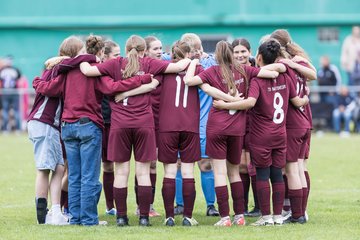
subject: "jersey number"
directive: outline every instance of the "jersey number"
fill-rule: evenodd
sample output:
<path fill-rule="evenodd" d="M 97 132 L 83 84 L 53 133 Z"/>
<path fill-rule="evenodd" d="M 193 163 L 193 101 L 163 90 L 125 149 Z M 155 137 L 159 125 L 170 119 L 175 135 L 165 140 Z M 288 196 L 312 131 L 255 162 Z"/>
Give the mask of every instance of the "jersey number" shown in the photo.
<path fill-rule="evenodd" d="M 273 121 L 275 124 L 279 124 L 283 122 L 284 118 L 284 110 L 282 109 L 283 105 L 283 99 L 280 93 L 276 92 L 274 96 L 273 106 L 275 110 L 274 113 L 273 117 Z"/>
<path fill-rule="evenodd" d="M 176 89 L 175 102 L 175 106 L 178 107 L 179 107 L 180 98 L 181 84 L 182 80 L 180 76 L 176 76 Z M 189 88 L 186 84 L 185 86 L 183 100 L 183 108 L 186 108 L 187 106 L 188 90 Z"/>

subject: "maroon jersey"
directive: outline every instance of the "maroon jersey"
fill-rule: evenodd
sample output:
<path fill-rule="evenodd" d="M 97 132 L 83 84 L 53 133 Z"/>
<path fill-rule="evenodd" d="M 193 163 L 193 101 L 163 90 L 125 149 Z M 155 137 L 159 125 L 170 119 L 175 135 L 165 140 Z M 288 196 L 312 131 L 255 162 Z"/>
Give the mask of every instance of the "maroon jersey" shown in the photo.
<path fill-rule="evenodd" d="M 248 96 L 257 99 L 257 101 L 254 107 L 251 111 L 250 130 L 250 144 L 252 145 L 265 146 L 273 148 L 282 147 L 286 147 L 286 116 L 290 97 L 291 98 L 296 97 L 296 93 L 294 89 L 288 86 L 292 81 L 286 73 L 280 75 L 276 78 L 271 80 L 269 79 L 256 78 L 251 80 Z"/>
<path fill-rule="evenodd" d="M 150 93 L 129 97 L 118 103 L 110 100 L 110 105 L 112 110 L 111 119 L 111 129 L 122 128 L 129 128 L 150 127 L 154 128 L 154 122 L 150 98 Z M 106 61 L 106 62 L 97 66 L 102 75 L 108 75 L 116 81 L 127 81 L 122 77 L 122 72 L 125 68 L 127 63 L 127 58 L 120 57 L 115 59 Z M 169 64 L 168 62 L 147 57 L 139 58 L 140 64 L 140 69 L 137 75 L 142 75 L 146 73 L 150 73 L 154 75 L 157 75 L 164 72 Z"/>
<path fill-rule="evenodd" d="M 200 104 L 197 86 L 190 87 L 184 84 L 183 78 L 187 72 L 185 71 L 175 74 L 165 74 L 161 83 L 162 87 L 160 106 L 159 123 L 159 132 L 167 132 L 184 131 L 188 132 L 199 133 L 200 111 Z M 195 73 L 196 75 L 203 71 L 202 66 L 197 66 Z"/>
<path fill-rule="evenodd" d="M 60 129 L 60 118 L 62 109 L 61 106 L 61 99 L 56 97 L 49 97 L 44 94 L 42 94 L 37 91 L 33 106 L 29 115 L 26 121 L 36 120 L 50 125 L 55 128 Z M 49 70 L 45 70 L 40 78 L 36 78 L 37 80 L 48 81 L 57 76 L 63 71 L 72 69 L 78 66 L 82 62 L 86 61 L 91 63 L 92 62 L 96 62 L 96 58 L 94 55 L 84 54 L 85 55 L 80 55 L 74 58 L 64 59 L 60 64 L 56 65 L 53 69 Z"/>
<path fill-rule="evenodd" d="M 246 116 L 245 111 L 221 110 L 211 107 L 208 119 L 207 126 L 207 132 L 215 134 L 219 134 L 233 136 L 241 136 L 245 135 L 246 120 Z M 228 94 L 228 88 L 226 82 L 222 77 L 220 67 L 218 66 L 212 66 L 198 75 L 201 78 L 202 82 L 207 83 L 216 88 Z M 235 83 L 237 90 L 245 96 L 246 94 L 246 87 L 245 78 L 237 71 L 233 69 L 233 73 L 235 78 Z M 248 66 L 242 65 L 245 71 L 246 77 L 248 80 L 254 77 L 256 77 L 260 70 L 261 69 Z"/>
<path fill-rule="evenodd" d="M 153 114 L 155 126 L 155 131 L 159 130 L 159 120 L 160 102 L 162 87 L 162 86 L 160 83 L 155 90 L 151 91 L 151 102 Z M 160 82 L 162 82 L 163 75 L 158 75 L 153 77 L 158 80 Z"/>
<path fill-rule="evenodd" d="M 298 108 L 291 104 L 290 105 L 287 112 L 286 121 L 286 128 L 289 129 L 308 129 L 311 127 L 310 124 L 309 114 L 306 113 L 307 109 L 303 107 Z M 302 98 L 306 93 L 306 78 L 302 75 L 300 74 L 296 71 L 289 67 L 287 67 L 287 73 L 292 80 L 291 84 L 288 85 L 293 88 L 293 92 L 295 90 L 298 96 Z"/>

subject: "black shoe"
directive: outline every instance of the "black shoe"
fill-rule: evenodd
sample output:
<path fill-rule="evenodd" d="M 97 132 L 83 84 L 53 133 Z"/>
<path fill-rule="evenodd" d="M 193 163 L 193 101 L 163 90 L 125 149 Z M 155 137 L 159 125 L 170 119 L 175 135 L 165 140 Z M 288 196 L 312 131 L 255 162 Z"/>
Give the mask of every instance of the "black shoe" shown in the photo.
<path fill-rule="evenodd" d="M 207 207 L 206 216 L 219 216 L 219 212 L 218 211 L 215 207 L 214 205 L 210 205 Z"/>
<path fill-rule="evenodd" d="M 261 216 L 261 212 L 260 209 L 255 208 L 249 212 L 248 213 L 247 215 L 244 216 L 253 217 L 259 217 Z"/>
<path fill-rule="evenodd" d="M 166 219 L 164 225 L 167 226 L 175 226 L 175 219 L 171 217 L 170 217 Z"/>
<path fill-rule="evenodd" d="M 145 226 L 143 227 L 151 226 L 149 219 L 149 217 L 147 216 L 141 216 L 139 219 L 139 226 Z"/>
<path fill-rule="evenodd" d="M 306 220 L 304 216 L 300 216 L 302 217 L 296 218 L 290 217 L 290 218 L 284 221 L 284 223 L 297 223 L 302 224 L 306 223 Z"/>
<path fill-rule="evenodd" d="M 129 218 L 128 220 L 127 216 L 123 216 L 125 217 L 117 217 L 116 221 L 117 225 L 117 226 L 121 227 L 125 226 L 129 226 Z"/>
<path fill-rule="evenodd" d="M 45 198 L 37 198 L 39 199 L 35 199 L 36 207 L 37 219 L 39 224 L 45 224 L 45 221 L 48 210 L 47 209 L 47 199 Z"/>
<path fill-rule="evenodd" d="M 178 206 L 175 206 L 174 211 L 174 215 L 182 215 L 184 211 L 184 206 L 180 205 L 176 205 Z"/>

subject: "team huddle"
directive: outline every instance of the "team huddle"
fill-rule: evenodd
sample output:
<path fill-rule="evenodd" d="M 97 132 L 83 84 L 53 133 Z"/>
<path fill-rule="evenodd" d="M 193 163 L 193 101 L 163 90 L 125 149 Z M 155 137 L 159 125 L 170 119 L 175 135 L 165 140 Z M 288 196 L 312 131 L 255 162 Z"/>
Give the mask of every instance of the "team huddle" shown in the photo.
<path fill-rule="evenodd" d="M 182 226 L 195 226 L 200 224 L 192 217 L 196 195 L 194 175 L 195 162 L 200 167 L 201 183 L 207 206 L 206 216 L 221 216 L 215 226 L 247 225 L 245 217 L 259 217 L 252 226 L 281 225 L 287 223 L 305 223 L 308 219 L 306 210 L 311 181 L 305 165 L 309 156 L 312 122 L 308 94 L 307 81 L 316 79 L 316 71 L 303 49 L 293 41 L 287 31 L 280 29 L 262 38 L 255 58 L 251 57 L 250 43 L 244 38 L 234 40 L 232 44 L 222 40 L 217 43 L 214 55 L 204 54 L 200 38 L 196 34 L 187 33 L 174 43 L 169 54 L 163 53 L 161 41 L 153 36 L 143 38 L 134 34 L 126 42 L 126 57 L 121 57 L 119 45 L 109 40 L 105 41 L 99 36 L 90 35 L 85 42 L 74 36 L 67 37 L 60 46 L 59 55 L 46 61 L 46 68 L 41 76 L 34 79 L 33 84 L 36 94 L 34 105 L 28 119 L 29 137 L 33 143 L 37 171 L 36 184 L 36 211 L 38 224 L 67 225 L 103 225 L 106 221 L 99 221 L 97 207 L 102 188 L 104 189 L 107 214 L 115 215 L 117 226 L 129 226 L 127 201 L 131 154 L 135 160 L 135 193 L 140 226 L 151 226 L 149 217 L 161 215 L 153 209 L 158 161 L 164 165 L 164 177 L 162 181 L 162 194 L 165 212 L 164 226 L 175 226 L 175 215 L 183 214 Z M 254 195 L 254 209 L 248 209 L 250 184 Z M 230 215 L 228 181 L 230 185 L 234 216 Z M 103 188 L 100 182 L 101 159 L 103 163 Z M 51 211 L 48 210 L 48 191 L 51 199 Z M 216 197 L 218 211 L 214 206 Z"/>

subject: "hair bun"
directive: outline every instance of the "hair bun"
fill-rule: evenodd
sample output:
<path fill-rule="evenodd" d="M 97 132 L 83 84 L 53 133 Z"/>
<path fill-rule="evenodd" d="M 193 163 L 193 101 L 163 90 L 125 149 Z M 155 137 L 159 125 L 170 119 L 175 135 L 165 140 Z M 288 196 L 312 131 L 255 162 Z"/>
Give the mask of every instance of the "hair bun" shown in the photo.
<path fill-rule="evenodd" d="M 281 46 L 280 45 L 277 41 L 271 40 L 269 40 L 266 46 L 267 50 L 271 51 L 272 52 L 277 52 L 279 51 Z"/>

